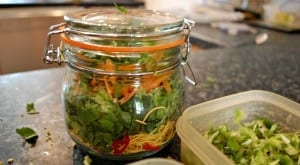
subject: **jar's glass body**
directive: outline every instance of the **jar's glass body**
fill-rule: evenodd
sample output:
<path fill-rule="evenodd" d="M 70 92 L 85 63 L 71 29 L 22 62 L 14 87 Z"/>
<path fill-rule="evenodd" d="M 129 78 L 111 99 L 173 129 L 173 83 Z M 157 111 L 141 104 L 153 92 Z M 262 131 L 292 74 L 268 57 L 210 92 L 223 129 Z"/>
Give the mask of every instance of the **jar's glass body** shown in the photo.
<path fill-rule="evenodd" d="M 184 29 L 188 29 L 188 35 L 191 27 L 185 25 L 183 19 L 168 14 L 155 11 L 133 10 L 125 14 L 114 10 L 88 10 L 81 12 L 65 15 L 65 23 L 54 26 L 54 30 L 48 34 L 61 33 L 61 46 L 56 50 L 46 50 L 45 62 L 66 62 L 66 73 L 63 86 L 63 102 L 65 113 L 65 119 L 68 132 L 77 145 L 91 153 L 106 159 L 125 160 L 150 156 L 164 148 L 173 138 L 175 134 L 175 124 L 182 111 L 184 93 L 181 66 L 187 64 L 185 60 L 189 50 L 188 37 Z M 57 53 L 58 59 L 53 59 L 53 53 Z"/>

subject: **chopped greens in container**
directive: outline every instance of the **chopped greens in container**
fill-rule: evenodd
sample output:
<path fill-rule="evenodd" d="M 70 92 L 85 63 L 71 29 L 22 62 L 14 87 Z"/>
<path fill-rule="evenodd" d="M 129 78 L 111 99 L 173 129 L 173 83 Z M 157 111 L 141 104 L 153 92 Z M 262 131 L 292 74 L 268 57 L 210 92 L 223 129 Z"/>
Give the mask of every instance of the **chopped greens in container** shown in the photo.
<path fill-rule="evenodd" d="M 217 127 L 213 127 L 207 131 L 203 133 L 204 137 L 205 137 L 216 147 L 237 164 L 273 165 L 295 165 L 300 163 L 300 134 L 299 130 L 296 132 L 283 132 L 279 124 L 275 123 L 268 119 L 263 118 L 259 118 L 247 123 L 242 124 L 241 121 L 245 118 L 245 114 L 241 110 L 236 110 L 235 124 L 239 127 L 235 130 L 230 129 L 227 125 L 221 125 Z"/>

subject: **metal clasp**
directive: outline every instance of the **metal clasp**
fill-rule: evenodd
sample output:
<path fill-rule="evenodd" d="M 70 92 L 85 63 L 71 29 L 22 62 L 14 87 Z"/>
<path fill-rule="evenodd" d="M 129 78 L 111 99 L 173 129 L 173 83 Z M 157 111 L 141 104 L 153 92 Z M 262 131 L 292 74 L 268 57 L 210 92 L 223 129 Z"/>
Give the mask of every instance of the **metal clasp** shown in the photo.
<path fill-rule="evenodd" d="M 182 67 L 184 78 L 190 83 L 195 86 L 196 84 L 197 86 L 197 81 L 193 72 L 188 62 L 190 53 L 191 51 L 192 46 L 189 39 L 192 28 L 193 27 L 195 26 L 195 22 L 191 20 L 187 19 L 184 19 L 184 27 L 183 27 L 186 32 L 185 33 L 185 43 L 183 48 L 184 54 L 182 57 L 181 65 Z M 191 78 L 187 76 L 184 66 L 186 65 L 188 70 L 191 74 L 192 77 Z"/>
<path fill-rule="evenodd" d="M 65 23 L 59 23 L 61 24 L 57 24 L 50 27 L 47 36 L 47 38 L 44 50 L 44 57 L 43 59 L 44 63 L 48 64 L 57 63 L 60 65 L 63 61 L 61 56 L 59 47 L 55 47 L 52 43 L 51 45 L 51 39 L 52 35 L 60 34 L 65 32 L 65 27 L 64 29 Z"/>

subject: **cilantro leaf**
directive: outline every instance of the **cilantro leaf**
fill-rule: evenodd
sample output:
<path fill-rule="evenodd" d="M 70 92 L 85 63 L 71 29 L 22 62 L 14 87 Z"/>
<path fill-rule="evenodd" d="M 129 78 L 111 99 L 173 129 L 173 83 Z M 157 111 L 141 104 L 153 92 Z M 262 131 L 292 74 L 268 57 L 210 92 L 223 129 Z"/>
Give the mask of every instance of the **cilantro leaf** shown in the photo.
<path fill-rule="evenodd" d="M 119 13 L 126 14 L 128 13 L 127 9 L 123 6 L 119 6 L 115 1 L 114 3 L 115 7 L 121 12 Z"/>
<path fill-rule="evenodd" d="M 32 129 L 28 127 L 21 127 L 23 128 L 18 128 L 16 129 L 16 133 L 17 133 L 27 142 L 31 144 L 35 144 L 36 141 L 38 137 L 37 133 Z"/>
<path fill-rule="evenodd" d="M 36 110 L 34 106 L 34 103 L 28 103 L 26 106 L 27 114 L 37 114 L 40 112 L 36 111 Z"/>

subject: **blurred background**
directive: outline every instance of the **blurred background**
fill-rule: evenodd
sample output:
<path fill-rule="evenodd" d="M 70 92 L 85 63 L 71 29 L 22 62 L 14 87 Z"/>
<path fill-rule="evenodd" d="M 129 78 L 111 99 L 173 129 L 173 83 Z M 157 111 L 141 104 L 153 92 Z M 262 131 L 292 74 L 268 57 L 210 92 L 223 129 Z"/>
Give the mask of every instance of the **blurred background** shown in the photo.
<path fill-rule="evenodd" d="M 42 62 L 44 45 L 46 41 L 47 32 L 50 26 L 62 22 L 65 13 L 92 7 L 113 7 L 115 2 L 123 6 L 130 8 L 142 8 L 172 12 L 177 15 L 189 18 L 196 21 L 197 26 L 203 26 L 199 29 L 209 32 L 213 28 L 220 28 L 224 27 L 224 22 L 237 22 L 240 24 L 231 24 L 225 27 L 228 32 L 225 37 L 210 37 L 201 34 L 201 30 L 195 30 L 192 35 L 193 38 L 198 39 L 193 41 L 202 43 L 198 45 L 201 49 L 210 48 L 216 46 L 225 46 L 223 47 L 237 46 L 244 43 L 240 42 L 241 38 L 234 37 L 241 31 L 249 31 L 250 35 L 245 36 L 252 39 L 255 32 L 251 27 L 242 25 L 255 25 L 264 26 L 287 32 L 300 30 L 299 22 L 300 0 L 181 0 L 179 1 L 169 0 L 72 0 L 1 0 L 0 5 L 0 74 L 28 71 L 38 69 L 53 67 L 57 67 L 57 65 L 47 65 Z M 58 37 L 54 42 L 59 43 Z M 248 40 L 243 38 L 243 42 Z M 228 42 L 223 42 L 228 39 Z"/>

